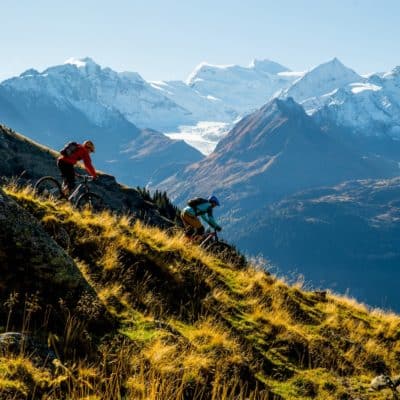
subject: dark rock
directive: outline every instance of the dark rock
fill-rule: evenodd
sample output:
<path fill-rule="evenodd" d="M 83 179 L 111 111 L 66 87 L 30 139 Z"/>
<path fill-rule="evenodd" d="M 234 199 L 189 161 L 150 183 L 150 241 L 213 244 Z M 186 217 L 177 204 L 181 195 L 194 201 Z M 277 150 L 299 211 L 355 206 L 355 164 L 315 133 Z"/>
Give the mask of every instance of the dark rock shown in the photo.
<path fill-rule="evenodd" d="M 0 354 L 6 356 L 11 353 L 16 354 L 26 354 L 37 366 L 43 366 L 51 363 L 57 358 L 54 352 L 44 344 L 32 338 L 25 334 L 17 332 L 7 332 L 0 335 Z"/>
<path fill-rule="evenodd" d="M 12 307 L 12 315 L 13 319 L 10 326 L 19 326 L 28 322 L 32 325 L 24 329 L 42 328 L 43 319 L 58 332 L 64 329 L 64 325 L 68 317 L 68 313 L 76 311 L 83 297 L 90 295 L 92 299 L 97 299 L 97 294 L 86 280 L 73 260 L 49 235 L 40 223 L 30 213 L 20 206 L 0 189 L 0 273 L 2 277 L 0 284 L 0 303 L 4 304 L 0 311 L 4 318 L 10 312 L 11 308 L 5 306 L 12 293 L 18 293 L 22 301 Z M 111 319 L 101 302 L 92 300 L 92 304 L 98 303 L 101 309 L 99 313 L 100 317 L 94 322 L 99 329 L 98 333 L 110 328 Z M 92 323 L 86 317 L 84 323 Z"/>

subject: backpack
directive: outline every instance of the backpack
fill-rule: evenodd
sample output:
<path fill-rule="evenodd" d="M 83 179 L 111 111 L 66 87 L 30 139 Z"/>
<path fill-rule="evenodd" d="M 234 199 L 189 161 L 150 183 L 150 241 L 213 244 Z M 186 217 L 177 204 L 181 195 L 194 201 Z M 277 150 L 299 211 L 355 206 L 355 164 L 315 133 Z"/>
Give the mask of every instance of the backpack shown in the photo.
<path fill-rule="evenodd" d="M 200 204 L 203 204 L 208 202 L 209 201 L 203 198 L 197 197 L 196 198 L 190 199 L 187 203 L 187 205 L 195 210 L 196 214 L 196 216 L 198 215 L 197 208 Z"/>
<path fill-rule="evenodd" d="M 62 150 L 60 150 L 60 154 L 64 156 L 69 157 L 78 150 L 78 143 L 74 142 L 70 142 L 66 144 Z"/>

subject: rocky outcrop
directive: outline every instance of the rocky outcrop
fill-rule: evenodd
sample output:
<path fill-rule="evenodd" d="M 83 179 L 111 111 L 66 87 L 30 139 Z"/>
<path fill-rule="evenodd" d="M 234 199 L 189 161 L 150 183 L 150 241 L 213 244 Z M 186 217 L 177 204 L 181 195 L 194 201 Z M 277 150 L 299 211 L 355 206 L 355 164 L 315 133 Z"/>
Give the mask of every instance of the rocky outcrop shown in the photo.
<path fill-rule="evenodd" d="M 0 353 L 2 356 L 6 356 L 10 354 L 20 354 L 24 352 L 31 355 L 30 359 L 38 366 L 42 366 L 47 364 L 50 365 L 52 361 L 56 359 L 55 353 L 42 343 L 36 341 L 27 335 L 19 332 L 8 332 L 0 334 Z"/>
<path fill-rule="evenodd" d="M 30 288 L 34 291 L 54 291 L 56 296 L 62 297 L 62 293 L 58 292 L 55 286 L 62 285 L 63 289 L 67 289 L 74 295 L 76 291 L 89 290 L 88 286 L 75 266 L 73 261 L 42 228 L 38 221 L 0 190 L 0 243 L 1 247 L 0 262 L 2 273 L 1 285 L 4 289 L 11 287 L 21 289 Z M 12 285 L 8 284 L 10 279 L 16 280 Z"/>
<path fill-rule="evenodd" d="M 109 319 L 95 292 L 85 279 L 73 260 L 52 238 L 43 228 L 41 224 L 27 211 L 21 207 L 0 189 L 0 273 L 2 278 L 0 282 L 0 313 L 4 316 L 12 314 L 14 319 L 8 323 L 14 327 L 18 328 L 29 322 L 41 324 L 45 315 L 47 315 L 46 325 L 65 326 L 59 322 L 65 322 L 69 314 L 74 312 L 84 297 L 90 297 L 92 303 L 97 305 L 102 311 L 96 324 L 104 327 L 109 324 Z M 34 314 L 37 318 L 31 319 Z"/>

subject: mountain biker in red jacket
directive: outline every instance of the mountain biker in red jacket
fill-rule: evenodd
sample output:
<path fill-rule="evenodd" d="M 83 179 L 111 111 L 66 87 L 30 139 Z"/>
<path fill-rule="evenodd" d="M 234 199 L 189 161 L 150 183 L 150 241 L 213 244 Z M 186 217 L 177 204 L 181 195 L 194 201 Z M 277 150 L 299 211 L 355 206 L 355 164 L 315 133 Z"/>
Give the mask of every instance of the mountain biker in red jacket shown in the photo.
<path fill-rule="evenodd" d="M 95 147 L 92 141 L 87 140 L 80 144 L 76 144 L 76 150 L 71 154 L 69 156 L 65 155 L 60 156 L 57 161 L 57 165 L 60 170 L 63 180 L 63 191 L 65 195 L 69 195 L 73 190 L 75 186 L 75 173 L 74 166 L 77 162 L 82 160 L 87 171 L 95 180 L 97 177 L 96 171 L 93 166 L 91 160 L 90 153 L 95 152 Z"/>

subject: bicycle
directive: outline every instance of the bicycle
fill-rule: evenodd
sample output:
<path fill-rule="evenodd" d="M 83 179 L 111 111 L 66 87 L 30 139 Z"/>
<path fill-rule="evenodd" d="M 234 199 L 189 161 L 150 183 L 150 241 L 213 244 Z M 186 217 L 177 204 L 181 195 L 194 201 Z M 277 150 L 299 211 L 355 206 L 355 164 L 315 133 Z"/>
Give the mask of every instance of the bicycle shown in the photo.
<path fill-rule="evenodd" d="M 199 246 L 205 249 L 209 249 L 216 246 L 217 242 L 219 244 L 223 244 L 224 246 L 228 246 L 226 243 L 220 242 L 218 235 L 216 230 L 211 231 L 207 231 L 202 235 L 200 235 L 200 241 Z"/>
<path fill-rule="evenodd" d="M 79 209 L 86 207 L 88 207 L 94 211 L 101 211 L 105 209 L 106 205 L 102 197 L 95 193 L 91 192 L 88 183 L 94 179 L 92 177 L 85 175 L 76 175 L 83 179 L 77 186 L 69 196 L 67 196 L 63 193 L 62 186 L 58 180 L 51 176 L 45 176 L 39 179 L 34 186 L 34 190 L 43 197 L 52 197 L 56 199 L 62 200 L 62 199 L 70 201 L 73 205 Z M 83 191 L 84 193 L 78 194 Z"/>

